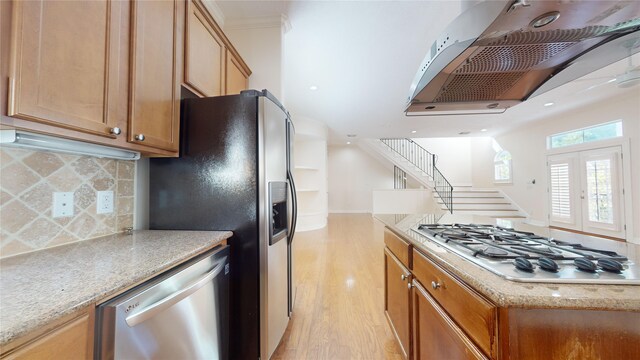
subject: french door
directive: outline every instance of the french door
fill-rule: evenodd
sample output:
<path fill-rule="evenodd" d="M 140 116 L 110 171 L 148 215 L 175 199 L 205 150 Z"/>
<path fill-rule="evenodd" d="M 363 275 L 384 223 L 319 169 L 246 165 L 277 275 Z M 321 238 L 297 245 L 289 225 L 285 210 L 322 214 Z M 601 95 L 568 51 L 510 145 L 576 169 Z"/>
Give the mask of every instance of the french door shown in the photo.
<path fill-rule="evenodd" d="M 550 225 L 590 233 L 620 238 L 625 238 L 624 215 L 624 207 L 621 147 L 616 146 L 600 149 L 560 154 L 549 156 L 547 162 L 548 166 Z"/>

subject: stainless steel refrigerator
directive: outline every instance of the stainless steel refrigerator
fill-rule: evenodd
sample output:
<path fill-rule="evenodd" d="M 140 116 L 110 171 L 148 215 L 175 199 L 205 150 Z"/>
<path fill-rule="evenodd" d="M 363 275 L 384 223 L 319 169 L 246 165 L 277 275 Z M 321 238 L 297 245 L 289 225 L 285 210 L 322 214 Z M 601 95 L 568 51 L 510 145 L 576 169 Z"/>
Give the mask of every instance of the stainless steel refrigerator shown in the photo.
<path fill-rule="evenodd" d="M 292 243 L 295 230 L 296 208 L 295 186 L 292 174 L 292 149 L 294 130 L 289 114 L 278 100 L 267 91 L 249 90 L 237 95 L 203 98 L 183 99 L 181 113 L 180 158 L 150 159 L 150 229 L 212 230 L 231 230 L 235 234 L 229 241 L 231 270 L 229 323 L 230 359 L 269 359 L 285 331 L 293 306 Z"/>

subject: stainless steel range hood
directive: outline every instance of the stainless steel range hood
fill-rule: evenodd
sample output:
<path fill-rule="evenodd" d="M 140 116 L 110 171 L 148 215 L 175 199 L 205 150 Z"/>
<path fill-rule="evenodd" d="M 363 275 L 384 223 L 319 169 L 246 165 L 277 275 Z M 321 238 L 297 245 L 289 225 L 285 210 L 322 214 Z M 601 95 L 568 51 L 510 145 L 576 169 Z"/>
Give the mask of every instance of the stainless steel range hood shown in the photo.
<path fill-rule="evenodd" d="M 487 0 L 470 8 L 453 21 L 431 46 L 413 81 L 405 111 L 407 115 L 426 115 L 500 113 L 517 104 L 640 51 L 640 1 L 544 0 L 491 1 Z"/>

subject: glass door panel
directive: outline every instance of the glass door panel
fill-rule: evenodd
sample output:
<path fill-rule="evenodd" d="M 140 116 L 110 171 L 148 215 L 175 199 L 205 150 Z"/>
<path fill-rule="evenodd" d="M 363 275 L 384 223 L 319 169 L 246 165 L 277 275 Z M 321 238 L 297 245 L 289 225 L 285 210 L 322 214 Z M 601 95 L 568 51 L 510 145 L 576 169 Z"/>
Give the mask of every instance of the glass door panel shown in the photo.
<path fill-rule="evenodd" d="M 625 238 L 624 225 L 622 187 L 621 151 L 620 146 L 602 149 L 580 152 L 582 187 L 581 193 L 583 213 L 583 231 L 621 238 Z"/>

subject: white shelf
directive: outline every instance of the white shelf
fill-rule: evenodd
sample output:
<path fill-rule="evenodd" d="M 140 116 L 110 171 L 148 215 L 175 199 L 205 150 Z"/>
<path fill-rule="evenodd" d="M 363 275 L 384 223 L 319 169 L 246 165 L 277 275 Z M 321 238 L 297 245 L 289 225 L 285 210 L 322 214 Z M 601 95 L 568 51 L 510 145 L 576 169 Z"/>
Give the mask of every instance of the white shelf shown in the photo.
<path fill-rule="evenodd" d="M 321 170 L 317 167 L 307 166 L 295 166 L 295 169 L 298 170 Z"/>

